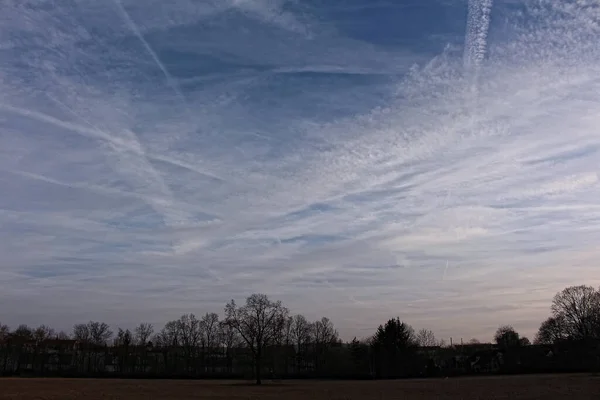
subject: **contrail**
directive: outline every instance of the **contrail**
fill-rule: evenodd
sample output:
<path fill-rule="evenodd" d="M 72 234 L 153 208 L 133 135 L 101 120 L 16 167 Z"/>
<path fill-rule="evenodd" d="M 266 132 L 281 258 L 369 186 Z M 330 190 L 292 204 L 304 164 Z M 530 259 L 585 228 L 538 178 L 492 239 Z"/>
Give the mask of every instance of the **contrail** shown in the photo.
<path fill-rule="evenodd" d="M 47 96 L 55 103 L 94 129 L 85 128 L 74 124 L 64 122 L 47 115 L 4 105 L 0 103 L 0 109 L 4 109 L 70 129 L 81 133 L 94 134 L 89 136 L 106 140 L 109 144 L 114 155 L 121 159 L 111 168 L 134 185 L 140 182 L 149 183 L 136 192 L 128 194 L 138 198 L 147 204 L 161 216 L 165 225 L 169 227 L 176 226 L 181 218 L 180 213 L 189 218 L 189 211 L 177 211 L 174 197 L 168 185 L 159 173 L 153 166 L 148 157 L 145 150 L 136 133 L 130 130 L 124 130 L 124 134 L 127 136 L 125 141 L 119 141 L 82 116 L 53 96 Z M 224 279 L 209 266 L 204 266 L 204 270 L 219 282 Z M 171 253 L 176 254 L 175 246 L 171 243 Z M 62 184 L 62 182 L 54 181 L 50 183 Z M 97 189 L 90 185 L 88 189 Z M 35 179 L 35 176 L 29 176 Z"/>
<path fill-rule="evenodd" d="M 80 119 L 104 137 L 112 139 L 109 142 L 113 154 L 122 161 L 111 165 L 113 169 L 122 176 L 131 181 L 134 185 L 142 181 L 149 183 L 143 186 L 143 192 L 141 198 L 157 212 L 160 214 L 167 226 L 171 226 L 177 223 L 177 218 L 169 204 L 174 202 L 174 198 L 172 193 L 160 174 L 155 169 L 149 160 L 143 147 L 137 135 L 132 131 L 127 129 L 123 131 L 126 136 L 125 141 L 120 145 L 115 143 L 113 137 L 60 101 L 52 96 L 47 96 L 54 102 L 76 117 Z"/>
<path fill-rule="evenodd" d="M 120 138 L 112 136 L 94 126 L 80 115 L 76 113 L 69 107 L 52 96 L 47 94 L 48 98 L 73 115 L 87 124 L 91 128 L 83 126 L 79 124 L 62 120 L 45 113 L 20 107 L 17 107 L 2 103 L 0 103 L 0 109 L 9 112 L 20 115 L 24 117 L 44 122 L 91 139 L 104 141 L 113 146 L 123 148 L 127 148 L 131 151 L 137 151 Z M 163 154 L 155 154 L 147 153 L 146 157 L 150 159 L 164 162 L 168 164 L 174 165 L 206 177 L 225 182 L 226 179 L 196 165 L 183 161 L 169 157 Z"/>
<path fill-rule="evenodd" d="M 443 280 L 447 279 L 446 278 L 448 268 L 449 264 L 449 262 L 447 259 L 445 270 L 444 268 Z"/>
<path fill-rule="evenodd" d="M 103 140 L 111 144 L 118 144 L 113 137 L 100 130 L 87 128 L 70 122 L 59 119 L 45 113 L 23 108 L 0 103 L 0 109 L 9 112 L 20 115 L 24 117 L 37 120 L 43 122 L 71 131 L 76 132 L 82 136 L 97 140 Z"/>
<path fill-rule="evenodd" d="M 132 19 L 127 11 L 122 4 L 120 0 L 113 0 L 119 9 L 124 19 L 132 31 L 144 46 L 147 51 L 164 74 L 168 83 L 178 96 L 186 108 L 186 111 L 190 112 L 187 102 L 179 87 L 165 66 L 151 46 L 144 38 L 137 25 Z"/>
<path fill-rule="evenodd" d="M 447 193 L 443 201 L 442 202 L 441 207 L 444 207 L 446 203 L 446 201 L 450 198 L 451 194 L 451 189 L 448 189 Z"/>
<path fill-rule="evenodd" d="M 466 76 L 469 93 L 467 101 L 470 102 L 470 110 L 471 114 L 469 132 L 477 132 L 476 116 L 478 115 L 479 91 L 479 79 L 481 67 L 486 53 L 487 45 L 487 39 L 490 22 L 490 17 L 493 0 L 469 0 L 466 32 L 463 59 L 465 76 Z"/>
<path fill-rule="evenodd" d="M 480 68 L 486 53 L 488 32 L 489 30 L 491 10 L 493 4 L 493 0 L 469 0 L 468 7 L 468 14 L 464 55 L 464 64 L 467 71 L 473 72 L 477 73 Z"/>
<path fill-rule="evenodd" d="M 343 291 L 346 298 L 356 305 L 360 306 L 364 304 L 363 302 L 359 301 L 353 296 L 342 289 L 333 284 L 327 279 L 323 279 L 322 282 L 323 282 L 330 288 L 334 290 L 341 291 Z"/>

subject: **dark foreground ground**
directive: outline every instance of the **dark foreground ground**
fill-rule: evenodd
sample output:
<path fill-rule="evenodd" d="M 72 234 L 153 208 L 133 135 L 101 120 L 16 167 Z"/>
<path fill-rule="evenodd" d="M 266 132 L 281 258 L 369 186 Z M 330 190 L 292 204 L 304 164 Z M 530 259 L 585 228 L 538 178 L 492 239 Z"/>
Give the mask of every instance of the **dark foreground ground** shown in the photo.
<path fill-rule="evenodd" d="M 483 400 L 506 399 L 533 399 L 600 400 L 600 378 L 588 375 L 578 375 L 516 376 L 419 380 L 376 381 L 302 381 L 266 382 L 261 388 L 245 382 L 219 381 L 140 380 L 48 379 L 9 378 L 0 379 L 0 400 L 41 400 L 58 399 L 62 400 L 83 399 L 87 400 L 108 399 L 222 399 L 285 399 L 293 400 L 304 399 L 369 400 L 404 399 L 479 399 Z"/>

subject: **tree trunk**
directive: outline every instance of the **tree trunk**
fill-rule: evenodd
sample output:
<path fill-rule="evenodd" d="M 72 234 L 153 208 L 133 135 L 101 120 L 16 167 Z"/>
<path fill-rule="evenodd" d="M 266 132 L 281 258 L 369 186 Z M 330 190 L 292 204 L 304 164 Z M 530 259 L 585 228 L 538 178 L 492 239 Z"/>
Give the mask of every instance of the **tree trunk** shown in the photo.
<path fill-rule="evenodd" d="M 3 372 L 7 373 L 9 355 L 10 351 L 9 352 L 10 348 L 9 346 L 8 343 L 4 349 L 5 353 L 4 354 L 4 359 Z"/>
<path fill-rule="evenodd" d="M 262 354 L 258 353 L 255 358 L 256 379 L 256 383 L 257 385 L 261 385 L 262 381 L 261 380 L 261 355 Z"/>

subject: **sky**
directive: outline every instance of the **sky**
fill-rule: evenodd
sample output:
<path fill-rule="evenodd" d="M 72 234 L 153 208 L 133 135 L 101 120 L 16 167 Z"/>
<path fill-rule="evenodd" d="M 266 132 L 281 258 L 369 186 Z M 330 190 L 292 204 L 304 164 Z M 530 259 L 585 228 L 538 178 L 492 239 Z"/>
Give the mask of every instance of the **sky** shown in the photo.
<path fill-rule="evenodd" d="M 491 340 L 498 325 L 510 324 L 530 338 L 548 315 L 553 294 L 570 285 L 599 285 L 600 227 L 600 5 L 597 0 L 343 0 L 1 0 L 0 21 L 0 321 L 11 326 L 46 324 L 69 331 L 74 323 L 98 320 L 130 329 L 142 321 L 161 326 L 185 313 L 222 312 L 231 298 L 240 303 L 251 293 L 265 293 L 311 319 L 329 316 L 344 340 L 371 335 L 379 324 L 396 315 L 417 328 L 433 329 L 439 338 Z"/>

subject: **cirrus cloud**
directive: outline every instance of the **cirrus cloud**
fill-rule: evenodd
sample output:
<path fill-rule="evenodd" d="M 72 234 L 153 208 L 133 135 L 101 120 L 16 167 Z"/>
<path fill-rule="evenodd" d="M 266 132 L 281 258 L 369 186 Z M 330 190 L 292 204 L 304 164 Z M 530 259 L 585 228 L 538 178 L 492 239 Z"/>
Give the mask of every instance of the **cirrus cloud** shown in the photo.
<path fill-rule="evenodd" d="M 353 0 L 344 7 L 291 1 L 192 1 L 153 2 L 108 0 L 100 2 L 5 2 L 0 28 L 0 209 L 1 299 L 12 306 L 5 316 L 10 323 L 50 323 L 64 329 L 81 319 L 98 318 L 128 326 L 144 319 L 159 324 L 184 312 L 219 311 L 227 300 L 260 291 L 284 300 L 292 309 L 314 318 L 324 312 L 333 319 L 344 337 L 360 336 L 395 314 L 418 326 L 434 329 L 442 336 L 489 338 L 498 324 L 511 323 L 530 336 L 547 312 L 551 296 L 567 284 L 594 283 L 600 215 L 598 178 L 600 127 L 600 7 L 595 1 L 471 2 L 471 18 L 465 5 L 432 1 L 410 7 Z M 435 16 L 439 20 L 395 32 L 390 16 L 407 23 Z M 447 20 L 462 21 L 462 32 Z"/>

